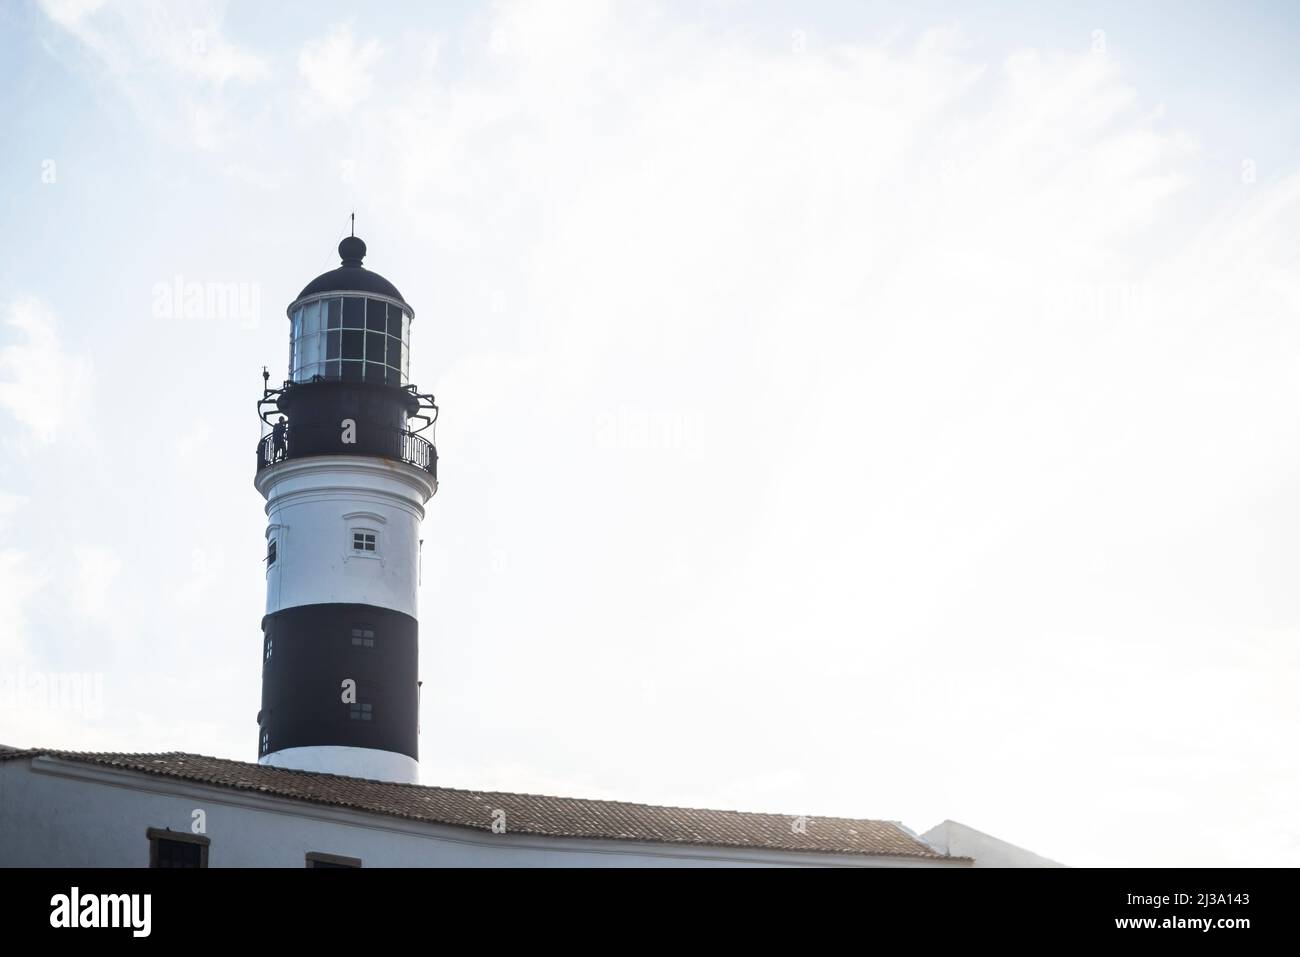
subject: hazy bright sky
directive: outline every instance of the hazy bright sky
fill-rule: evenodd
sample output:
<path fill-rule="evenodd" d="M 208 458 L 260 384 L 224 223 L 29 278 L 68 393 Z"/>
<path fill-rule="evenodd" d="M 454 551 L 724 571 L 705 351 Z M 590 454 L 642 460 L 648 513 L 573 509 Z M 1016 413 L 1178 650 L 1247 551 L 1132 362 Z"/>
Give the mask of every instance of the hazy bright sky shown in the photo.
<path fill-rule="evenodd" d="M 198 752 L 255 761 L 264 585 L 264 512 L 253 482 L 261 365 L 285 377 L 288 301 L 327 267 L 354 207 L 372 266 L 414 305 L 412 380 L 439 397 L 440 490 L 426 520 L 421 604 L 422 772 L 424 783 L 742 809 L 896 819 L 919 831 L 949 817 L 1070 864 L 1300 864 L 1300 65 L 1294 5 L 877 3 L 232 4 L 53 0 L 0 6 L 0 682 L 72 672 L 102 675 L 102 709 L 0 705 L 0 742 L 71 749 Z M 256 316 L 155 315 L 157 286 L 239 283 L 258 303 Z"/>

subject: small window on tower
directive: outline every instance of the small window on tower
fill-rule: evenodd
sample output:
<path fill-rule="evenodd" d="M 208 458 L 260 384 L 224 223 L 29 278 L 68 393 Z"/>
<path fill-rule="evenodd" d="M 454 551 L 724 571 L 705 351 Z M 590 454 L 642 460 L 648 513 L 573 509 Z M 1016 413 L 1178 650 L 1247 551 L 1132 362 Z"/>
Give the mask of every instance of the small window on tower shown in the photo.
<path fill-rule="evenodd" d="M 264 661 L 270 661 L 273 653 L 273 638 L 269 635 L 267 635 L 265 643 L 265 650 Z"/>
<path fill-rule="evenodd" d="M 269 750 L 269 731 L 263 731 L 261 738 L 261 753 L 266 754 Z"/>
<path fill-rule="evenodd" d="M 376 532 L 358 530 L 353 532 L 353 549 L 357 551 L 368 552 L 372 553 L 376 551 Z"/>
<path fill-rule="evenodd" d="M 350 706 L 350 716 L 351 720 L 371 721 L 373 717 L 373 706 L 369 703 L 355 703 Z"/>
<path fill-rule="evenodd" d="M 269 566 L 275 563 L 277 559 L 277 543 L 276 539 L 272 538 L 268 542 L 268 546 L 266 560 L 267 565 Z"/>
<path fill-rule="evenodd" d="M 354 646 L 370 648 L 374 646 L 374 630 L 367 626 L 354 626 L 351 631 L 351 642 Z"/>

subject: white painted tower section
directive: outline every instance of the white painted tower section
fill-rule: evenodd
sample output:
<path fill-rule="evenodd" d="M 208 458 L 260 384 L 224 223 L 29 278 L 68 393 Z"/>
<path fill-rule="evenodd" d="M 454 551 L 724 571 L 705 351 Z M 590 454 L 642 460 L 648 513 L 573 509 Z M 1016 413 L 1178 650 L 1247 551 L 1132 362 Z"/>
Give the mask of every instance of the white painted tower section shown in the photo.
<path fill-rule="evenodd" d="M 391 609 L 418 619 L 418 593 L 420 525 L 425 515 L 424 506 L 436 491 L 436 482 L 427 472 L 403 463 L 375 457 L 347 455 L 290 459 L 259 472 L 255 485 L 266 500 L 267 539 L 276 541 L 277 561 L 268 567 L 266 614 L 301 605 L 328 603 L 356 603 Z M 374 552 L 353 549 L 353 535 L 357 532 L 374 535 Z"/>
<path fill-rule="evenodd" d="M 407 755 L 377 749 L 337 746 L 288 747 L 259 757 L 259 764 L 361 778 L 378 781 L 419 784 L 419 763 Z"/>
<path fill-rule="evenodd" d="M 370 456 L 328 455 L 286 460 L 260 472 L 254 484 L 266 500 L 268 546 L 274 541 L 276 560 L 267 567 L 267 614 L 306 605 L 336 603 L 367 605 L 399 612 L 418 620 L 420 526 L 425 514 L 424 506 L 436 491 L 436 480 L 426 471 L 401 462 Z M 367 748 L 313 745 L 272 751 L 259 757 L 260 764 L 404 783 L 419 782 L 418 762 L 407 755 Z M 354 549 L 354 534 L 374 535 L 374 552 Z"/>

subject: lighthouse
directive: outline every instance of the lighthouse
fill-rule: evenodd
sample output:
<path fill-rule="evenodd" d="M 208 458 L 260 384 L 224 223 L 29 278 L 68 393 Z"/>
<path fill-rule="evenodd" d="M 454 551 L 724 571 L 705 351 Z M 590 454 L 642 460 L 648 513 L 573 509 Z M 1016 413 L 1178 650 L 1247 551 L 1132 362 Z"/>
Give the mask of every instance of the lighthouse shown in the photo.
<path fill-rule="evenodd" d="M 262 624 L 262 699 L 258 717 L 258 763 L 379 780 L 418 782 L 418 595 L 422 522 L 426 505 L 437 490 L 437 452 L 430 438 L 437 413 L 435 401 L 408 381 L 413 309 L 391 282 L 363 265 L 367 246 L 353 235 L 338 246 L 342 265 L 313 279 L 289 306 L 290 354 L 288 377 L 280 388 L 270 388 L 268 372 L 258 409 L 265 433 L 258 446 L 255 486 L 266 501 L 266 606 Z"/>

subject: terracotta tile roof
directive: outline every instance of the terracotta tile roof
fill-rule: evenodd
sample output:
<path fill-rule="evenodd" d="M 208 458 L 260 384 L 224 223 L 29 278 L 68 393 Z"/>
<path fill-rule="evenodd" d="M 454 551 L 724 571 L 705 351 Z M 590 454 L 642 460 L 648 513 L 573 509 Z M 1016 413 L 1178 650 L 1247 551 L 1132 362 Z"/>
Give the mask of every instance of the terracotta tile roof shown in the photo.
<path fill-rule="evenodd" d="M 940 854 L 894 822 L 809 816 L 802 832 L 792 827 L 794 815 L 655 806 L 623 802 L 456 789 L 385 782 L 280 768 L 180 752 L 146 754 L 70 752 L 40 749 L 0 749 L 0 762 L 28 757 L 52 757 L 74 762 L 120 768 L 149 774 L 414 820 L 491 831 L 494 810 L 503 810 L 509 832 L 545 836 L 931 859 L 966 863 L 967 859 Z"/>

